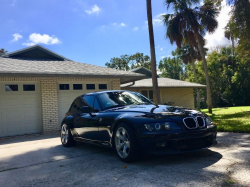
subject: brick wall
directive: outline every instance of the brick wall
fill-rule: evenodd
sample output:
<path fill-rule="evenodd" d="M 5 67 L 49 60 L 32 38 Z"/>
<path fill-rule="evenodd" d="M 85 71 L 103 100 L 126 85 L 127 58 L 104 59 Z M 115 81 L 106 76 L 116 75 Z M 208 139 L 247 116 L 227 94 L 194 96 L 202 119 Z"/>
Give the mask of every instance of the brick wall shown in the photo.
<path fill-rule="evenodd" d="M 48 133 L 58 131 L 58 99 L 57 86 L 59 81 L 72 82 L 72 81 L 91 82 L 110 82 L 110 88 L 113 90 L 119 90 L 120 88 L 120 79 L 111 79 L 103 78 L 105 79 L 97 78 L 92 78 L 86 79 L 88 78 L 66 77 L 16 77 L 0 76 L 0 81 L 35 81 L 40 82 L 41 98 L 41 105 L 42 125 L 42 129 L 43 133 Z"/>

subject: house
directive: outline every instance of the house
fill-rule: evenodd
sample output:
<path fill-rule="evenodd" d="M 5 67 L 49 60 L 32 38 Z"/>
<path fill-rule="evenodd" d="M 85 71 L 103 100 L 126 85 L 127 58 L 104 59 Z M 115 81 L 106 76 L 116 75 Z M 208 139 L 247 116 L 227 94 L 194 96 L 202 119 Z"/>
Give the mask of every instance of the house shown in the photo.
<path fill-rule="evenodd" d="M 66 112 L 75 98 L 80 95 L 89 92 L 108 90 L 119 90 L 121 84 L 145 78 L 145 76 L 134 72 L 128 72 L 97 66 L 83 63 L 75 62 L 62 56 L 39 45 L 35 45 L 27 48 L 10 53 L 0 57 L 0 137 L 33 133 L 47 133 L 59 130 L 61 122 Z"/>
<path fill-rule="evenodd" d="M 157 81 L 158 79 L 158 83 L 160 98 L 160 104 L 168 104 L 178 106 L 188 107 L 189 108 L 194 109 L 194 88 L 206 88 L 206 86 L 204 85 L 178 80 L 167 78 L 165 78 L 158 76 Z M 136 81 L 134 81 L 130 83 L 121 84 L 121 89 L 126 90 L 128 90 L 138 92 L 152 100 L 153 100 L 153 93 L 152 76 L 152 72 L 144 67 L 140 67 L 135 69 L 131 70 L 131 72 L 139 73 L 144 75 L 148 77 L 148 78 Z"/>

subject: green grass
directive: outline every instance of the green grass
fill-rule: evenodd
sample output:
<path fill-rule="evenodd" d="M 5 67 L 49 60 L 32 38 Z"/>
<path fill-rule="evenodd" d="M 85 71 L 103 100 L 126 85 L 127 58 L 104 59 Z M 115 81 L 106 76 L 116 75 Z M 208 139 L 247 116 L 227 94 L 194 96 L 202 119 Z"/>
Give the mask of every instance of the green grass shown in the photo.
<path fill-rule="evenodd" d="M 204 114 L 205 113 L 210 116 L 213 121 L 217 126 L 217 130 L 221 132 L 233 132 L 250 133 L 250 106 L 247 106 L 243 107 L 233 107 L 217 108 L 213 108 L 213 114 L 209 114 L 207 109 L 201 110 Z"/>

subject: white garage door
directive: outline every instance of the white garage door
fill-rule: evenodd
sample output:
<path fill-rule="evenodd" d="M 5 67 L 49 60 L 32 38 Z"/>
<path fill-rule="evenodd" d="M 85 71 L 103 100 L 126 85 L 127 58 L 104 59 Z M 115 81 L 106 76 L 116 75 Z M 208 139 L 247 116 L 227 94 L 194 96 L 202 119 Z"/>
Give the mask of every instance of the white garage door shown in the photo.
<path fill-rule="evenodd" d="M 40 86 L 38 82 L 0 82 L 0 137 L 7 136 L 27 134 L 33 133 L 37 133 L 41 132 L 41 103 Z"/>
<path fill-rule="evenodd" d="M 59 82 L 58 85 L 58 103 L 59 123 L 59 129 L 61 124 L 61 123 L 66 113 L 69 109 L 71 105 L 75 98 L 86 93 L 102 91 L 109 90 L 110 88 L 110 83 L 106 83 L 86 82 Z"/>

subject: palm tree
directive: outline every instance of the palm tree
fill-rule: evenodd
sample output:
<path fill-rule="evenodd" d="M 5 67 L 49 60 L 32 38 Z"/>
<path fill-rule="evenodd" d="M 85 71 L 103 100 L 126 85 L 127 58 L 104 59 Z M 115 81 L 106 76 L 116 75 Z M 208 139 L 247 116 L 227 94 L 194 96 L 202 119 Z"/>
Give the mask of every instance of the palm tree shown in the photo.
<path fill-rule="evenodd" d="M 205 43 L 203 36 L 204 36 L 206 31 L 210 32 L 210 33 L 214 32 L 218 25 L 216 18 L 219 12 L 218 8 L 210 1 L 204 1 L 203 5 L 199 7 L 191 7 L 193 3 L 199 3 L 200 0 L 166 0 L 167 10 L 172 4 L 174 8 L 174 14 L 168 14 L 163 16 L 164 23 L 167 28 L 166 36 L 170 39 L 171 45 L 175 42 L 178 48 L 181 48 L 184 39 L 190 45 L 195 47 L 198 43 L 198 48 L 200 52 L 202 59 L 205 73 L 206 81 L 207 101 L 208 105 L 209 113 L 212 113 L 212 105 L 210 84 L 207 66 L 204 47 Z"/>
<path fill-rule="evenodd" d="M 227 39 L 232 41 L 232 53 L 234 57 L 234 42 L 235 38 L 233 32 L 233 23 L 230 21 L 229 21 L 225 28 L 224 35 Z"/>
<path fill-rule="evenodd" d="M 186 64 L 190 63 L 192 66 L 194 76 L 196 84 L 197 83 L 198 83 L 196 72 L 195 65 L 195 61 L 198 60 L 202 60 L 202 58 L 198 49 L 192 46 L 183 44 L 181 48 L 177 50 L 177 52 L 182 60 L 184 64 Z M 200 110 L 200 97 L 199 88 L 197 91 L 197 109 Z"/>
<path fill-rule="evenodd" d="M 152 16 L 151 0 L 146 0 L 147 7 L 147 11 L 148 29 L 149 33 L 150 47 L 151 61 L 152 79 L 153 88 L 154 100 L 155 104 L 158 105 L 160 101 L 159 96 L 158 83 L 157 78 L 156 61 L 155 52 L 154 35 L 153 31 Z"/>

